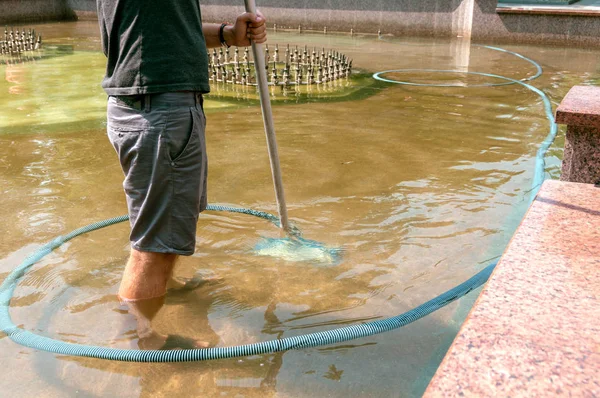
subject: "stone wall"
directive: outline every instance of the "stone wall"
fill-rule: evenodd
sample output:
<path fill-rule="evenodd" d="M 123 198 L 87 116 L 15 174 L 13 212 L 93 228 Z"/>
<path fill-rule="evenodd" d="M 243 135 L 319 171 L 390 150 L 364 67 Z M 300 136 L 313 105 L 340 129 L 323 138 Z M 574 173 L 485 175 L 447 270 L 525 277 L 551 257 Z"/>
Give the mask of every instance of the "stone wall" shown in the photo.
<path fill-rule="evenodd" d="M 542 44 L 548 45 L 593 47 L 600 48 L 600 17 L 594 16 L 533 15 L 529 14 L 497 14 L 496 9 L 497 0 L 475 0 L 471 33 L 473 39 L 480 42 L 496 41 L 501 42 Z"/>
<path fill-rule="evenodd" d="M 0 24 L 28 22 L 36 22 L 52 20 L 61 20 L 76 19 L 72 10 L 67 4 L 67 0 L 0 0 Z"/>
<path fill-rule="evenodd" d="M 352 27 L 356 32 L 375 33 L 380 29 L 384 34 L 449 37 L 464 36 L 482 42 L 534 43 L 570 46 L 600 47 L 600 17 L 564 15 L 499 14 L 496 12 L 497 0 L 384 0 L 374 1 L 342 0 L 260 0 L 260 7 L 268 16 L 270 23 L 276 23 L 281 26 L 298 27 L 320 30 L 327 26 L 328 30 L 349 32 Z M 204 20 L 216 22 L 234 19 L 243 9 L 238 0 L 201 0 Z"/>
<path fill-rule="evenodd" d="M 600 17 L 555 15 L 501 14 L 496 13 L 497 0 L 336 0 L 258 0 L 259 6 L 268 17 L 270 27 L 274 22 L 280 26 L 296 28 L 300 25 L 305 29 L 337 31 L 349 32 L 351 28 L 360 33 L 375 33 L 380 30 L 385 34 L 400 36 L 470 37 L 479 42 L 537 43 L 572 46 L 600 47 Z M 0 0 L 0 23 L 69 19 L 96 19 L 96 0 Z M 242 0 L 198 0 L 202 3 L 203 20 L 211 22 L 232 21 L 243 9 Z"/>
<path fill-rule="evenodd" d="M 73 12 L 76 16 L 78 20 L 92 20 L 97 19 L 97 13 L 96 0 L 65 0 L 68 6 Z"/>
<path fill-rule="evenodd" d="M 323 30 L 325 26 L 330 31 L 339 31 L 348 32 L 353 28 L 356 32 L 375 33 L 379 31 L 396 35 L 440 36 L 452 36 L 468 34 L 469 17 L 465 22 L 466 5 L 472 4 L 472 0 L 382 0 L 378 1 L 340 0 L 321 1 L 317 0 L 261 0 L 258 7 L 268 16 L 270 23 L 296 28 L 300 25 L 306 29 Z M 243 9 L 242 2 L 234 0 L 201 0 L 204 20 L 211 21 L 233 20 Z"/>

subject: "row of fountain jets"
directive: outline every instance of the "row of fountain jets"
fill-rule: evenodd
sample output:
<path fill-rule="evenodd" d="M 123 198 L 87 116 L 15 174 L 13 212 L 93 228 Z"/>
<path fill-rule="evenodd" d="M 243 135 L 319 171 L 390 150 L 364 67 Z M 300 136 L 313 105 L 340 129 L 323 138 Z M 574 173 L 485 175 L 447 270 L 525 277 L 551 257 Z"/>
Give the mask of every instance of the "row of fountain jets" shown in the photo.
<path fill-rule="evenodd" d="M 18 28 L 15 30 L 12 28 L 5 27 L 4 34 L 4 39 L 0 41 L 0 55 L 18 55 L 24 52 L 39 50 L 42 44 L 42 38 L 41 34 L 36 34 L 35 30 L 30 29 L 26 32 L 23 27 L 20 33 Z"/>
<path fill-rule="evenodd" d="M 265 63 L 268 75 L 270 73 L 270 85 L 283 86 L 321 84 L 351 76 L 352 60 L 345 55 L 335 51 L 322 49 L 319 53 L 315 47 L 310 53 L 307 46 L 301 51 L 296 45 L 292 51 L 288 43 L 283 58 L 279 53 L 279 46 L 275 44 L 272 61 L 269 46 L 265 46 Z M 220 82 L 243 85 L 257 85 L 254 63 L 250 61 L 248 47 L 244 51 L 243 58 L 240 59 L 239 50 L 236 46 L 233 57 L 228 49 L 213 50 L 212 57 L 209 57 L 209 73 L 213 82 Z M 42 41 L 42 36 L 31 29 L 27 31 L 5 27 L 4 34 L 4 40 L 0 41 L 0 55 L 16 55 L 41 49 Z"/>
<path fill-rule="evenodd" d="M 316 31 L 313 29 L 304 27 L 301 25 L 298 26 L 297 29 L 290 27 L 285 27 L 279 26 L 276 24 L 273 25 L 273 29 L 276 33 L 278 30 L 282 30 L 291 31 L 295 30 L 299 33 L 301 33 L 305 31 Z M 349 32 L 351 36 L 354 36 L 356 33 L 352 27 Z M 380 28 L 377 32 L 378 37 L 382 38 L 382 32 Z M 326 25 L 323 29 L 323 33 L 326 34 L 328 33 L 328 28 Z"/>
<path fill-rule="evenodd" d="M 345 55 L 333 50 L 327 51 L 323 48 L 320 52 L 314 47 L 310 53 L 306 45 L 302 51 L 297 46 L 292 51 L 288 43 L 284 55 L 280 56 L 279 46 L 275 44 L 272 60 L 269 46 L 265 46 L 265 64 L 268 74 L 270 73 L 269 85 L 278 86 L 304 85 L 321 84 L 349 77 L 352 69 L 352 60 Z M 250 62 L 248 47 L 244 51 L 243 58 L 240 59 L 239 49 L 236 47 L 232 58 L 229 49 L 214 49 L 209 59 L 209 73 L 213 82 L 219 82 L 243 85 L 257 85 L 254 62 Z"/>

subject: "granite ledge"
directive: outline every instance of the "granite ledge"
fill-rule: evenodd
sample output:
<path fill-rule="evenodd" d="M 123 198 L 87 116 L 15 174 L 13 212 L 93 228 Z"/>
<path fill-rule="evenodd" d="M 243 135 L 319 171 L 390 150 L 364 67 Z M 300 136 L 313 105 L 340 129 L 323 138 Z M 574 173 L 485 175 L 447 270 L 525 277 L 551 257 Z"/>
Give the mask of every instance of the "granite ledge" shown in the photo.
<path fill-rule="evenodd" d="M 495 11 L 499 14 L 515 14 L 538 15 L 547 15 L 587 17 L 600 17 L 600 7 L 596 10 L 583 10 L 575 9 L 571 10 L 559 9 L 553 9 L 545 8 L 547 9 L 531 8 L 505 7 L 498 7 Z"/>
<path fill-rule="evenodd" d="M 600 87 L 594 86 L 574 86 L 563 99 L 558 108 L 556 114 L 556 123 L 561 124 L 589 127 L 600 129 Z"/>
<path fill-rule="evenodd" d="M 554 181 L 546 181 L 462 327 L 425 393 L 425 397 L 469 396 L 486 397 L 508 396 L 521 397 L 562 395 L 588 397 L 600 396 L 600 282 L 600 189 L 588 184 Z"/>

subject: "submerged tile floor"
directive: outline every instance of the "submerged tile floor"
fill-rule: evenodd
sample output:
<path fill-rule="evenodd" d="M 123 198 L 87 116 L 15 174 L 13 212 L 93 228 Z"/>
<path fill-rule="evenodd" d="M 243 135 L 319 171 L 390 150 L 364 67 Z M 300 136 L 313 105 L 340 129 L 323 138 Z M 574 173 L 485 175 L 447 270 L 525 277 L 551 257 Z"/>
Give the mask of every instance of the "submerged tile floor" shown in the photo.
<path fill-rule="evenodd" d="M 591 185 L 547 180 L 520 226 L 425 393 L 425 397 L 452 396 L 553 396 L 559 394 L 574 396 L 600 396 L 600 246 L 600 188 Z"/>

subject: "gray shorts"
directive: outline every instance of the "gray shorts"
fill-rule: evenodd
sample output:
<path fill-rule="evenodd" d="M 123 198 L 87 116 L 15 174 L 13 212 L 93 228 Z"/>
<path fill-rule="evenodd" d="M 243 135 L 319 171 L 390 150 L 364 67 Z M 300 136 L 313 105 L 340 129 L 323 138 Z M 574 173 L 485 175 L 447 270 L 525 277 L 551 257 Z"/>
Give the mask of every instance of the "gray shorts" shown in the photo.
<path fill-rule="evenodd" d="M 206 208 L 207 162 L 205 140 L 205 129 L 206 121 L 202 106 L 202 94 L 190 92 L 174 92 L 148 95 L 120 97 L 109 96 L 107 110 L 108 136 L 118 155 L 125 177 L 123 184 L 129 212 L 131 228 L 130 238 L 132 247 L 140 251 L 190 255 L 194 253 L 197 221 L 200 212 Z"/>

